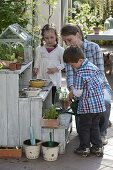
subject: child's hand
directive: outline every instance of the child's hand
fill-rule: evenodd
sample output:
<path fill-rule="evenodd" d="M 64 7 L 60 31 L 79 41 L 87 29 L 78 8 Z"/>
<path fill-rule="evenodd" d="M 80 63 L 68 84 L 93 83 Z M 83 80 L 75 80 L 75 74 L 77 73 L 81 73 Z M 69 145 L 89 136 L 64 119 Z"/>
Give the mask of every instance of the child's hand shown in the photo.
<path fill-rule="evenodd" d="M 71 102 L 74 96 L 73 91 L 69 91 L 71 92 L 67 95 L 69 96 L 67 97 L 70 102 Z"/>
<path fill-rule="evenodd" d="M 47 73 L 49 74 L 53 74 L 59 71 L 57 67 L 53 67 L 55 68 L 48 68 Z"/>
<path fill-rule="evenodd" d="M 62 102 L 64 102 L 64 107 L 66 110 L 69 106 L 71 102 L 66 99 Z"/>
<path fill-rule="evenodd" d="M 38 74 L 39 70 L 38 68 L 33 68 L 33 74 L 36 75 Z"/>

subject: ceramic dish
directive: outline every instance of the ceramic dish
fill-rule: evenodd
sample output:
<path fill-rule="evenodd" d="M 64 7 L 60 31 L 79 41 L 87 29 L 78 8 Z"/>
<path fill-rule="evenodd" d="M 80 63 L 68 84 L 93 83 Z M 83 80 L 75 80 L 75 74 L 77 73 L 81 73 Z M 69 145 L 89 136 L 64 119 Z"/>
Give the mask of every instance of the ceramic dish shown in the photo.
<path fill-rule="evenodd" d="M 24 88 L 23 90 L 28 97 L 35 97 L 40 93 L 41 89 L 39 88 L 34 88 L 30 87 L 28 88 Z"/>
<path fill-rule="evenodd" d="M 29 83 L 30 87 L 35 87 L 39 88 L 43 87 L 46 83 L 46 81 L 38 79 L 34 80 L 30 80 Z"/>

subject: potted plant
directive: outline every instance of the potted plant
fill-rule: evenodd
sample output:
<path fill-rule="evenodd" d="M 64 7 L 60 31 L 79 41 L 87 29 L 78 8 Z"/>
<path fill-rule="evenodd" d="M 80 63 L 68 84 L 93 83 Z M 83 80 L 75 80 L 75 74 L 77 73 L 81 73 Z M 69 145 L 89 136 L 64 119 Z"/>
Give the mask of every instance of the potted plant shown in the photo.
<path fill-rule="evenodd" d="M 17 60 L 15 56 L 15 53 L 13 52 L 10 51 L 12 50 L 8 49 L 10 48 L 5 45 L 3 43 L 0 47 L 0 61 L 3 65 L 3 68 L 9 68 L 9 64 L 12 63 L 18 62 L 17 61 Z"/>
<path fill-rule="evenodd" d="M 94 26 L 93 25 L 93 30 L 95 34 L 99 34 L 100 28 L 99 24 L 100 25 L 102 21 L 102 18 L 98 16 L 94 16 L 93 24 Z"/>
<path fill-rule="evenodd" d="M 42 127 L 48 127 L 49 128 L 54 127 L 58 127 L 59 123 L 59 114 L 56 110 L 56 107 L 53 105 L 49 108 L 50 109 L 46 111 L 43 116 L 42 121 Z"/>

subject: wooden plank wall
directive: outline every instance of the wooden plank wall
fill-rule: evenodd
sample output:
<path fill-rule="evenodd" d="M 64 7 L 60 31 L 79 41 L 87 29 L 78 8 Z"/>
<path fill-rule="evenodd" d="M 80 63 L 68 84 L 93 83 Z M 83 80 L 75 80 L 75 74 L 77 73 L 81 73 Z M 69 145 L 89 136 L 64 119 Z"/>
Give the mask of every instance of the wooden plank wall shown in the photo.
<path fill-rule="evenodd" d="M 7 115 L 8 119 L 7 124 L 8 126 L 7 129 L 8 127 L 7 131 L 8 129 L 7 136 L 7 145 L 11 146 L 18 145 L 19 141 L 19 130 L 18 113 L 18 104 L 19 92 L 18 75 L 16 74 L 7 74 L 7 82 L 6 84 L 7 88 L 6 92 L 7 92 L 6 96 L 7 100 Z"/>
<path fill-rule="evenodd" d="M 0 74 L 0 89 L 3 89 L 1 90 L 0 91 L 0 145 L 5 145 L 6 147 L 7 143 L 7 105 L 6 90 L 6 74 L 4 77 L 4 74 Z"/>

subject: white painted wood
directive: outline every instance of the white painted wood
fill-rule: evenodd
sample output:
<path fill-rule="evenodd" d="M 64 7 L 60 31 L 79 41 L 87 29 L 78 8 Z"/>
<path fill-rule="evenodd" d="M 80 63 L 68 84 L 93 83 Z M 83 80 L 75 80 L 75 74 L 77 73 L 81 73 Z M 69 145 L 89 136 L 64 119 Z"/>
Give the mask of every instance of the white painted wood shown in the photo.
<path fill-rule="evenodd" d="M 0 145 L 6 146 L 11 146 L 22 145 L 24 140 L 29 139 L 30 139 L 30 135 L 29 128 L 31 126 L 33 126 L 35 138 L 40 139 L 42 139 L 41 128 L 41 120 L 43 111 L 43 107 L 48 108 L 51 106 L 52 102 L 52 84 L 48 86 L 46 90 L 42 90 L 38 96 L 36 97 L 23 98 L 19 98 L 19 95 L 20 85 L 24 86 L 25 84 L 29 85 L 28 83 L 31 78 L 32 72 L 32 65 L 28 65 L 28 69 L 27 66 L 26 66 L 19 71 L 10 71 L 6 69 L 5 69 L 1 71 L 0 69 L 0 115 L 2 119 L 0 119 L 0 136 L 2 136 L 2 138 L 0 138 Z"/>
<path fill-rule="evenodd" d="M 21 72 L 23 73 L 19 75 L 20 79 L 19 84 L 19 88 L 21 91 L 24 87 L 25 88 L 29 86 L 29 81 L 32 77 L 32 63 L 31 66 L 30 64 L 28 68 L 25 68 L 27 69 L 23 71 L 25 72 Z"/>
<path fill-rule="evenodd" d="M 34 132 L 34 134 L 35 138 L 41 140 L 41 125 L 42 111 L 42 106 L 43 102 L 42 104 L 42 99 L 31 98 L 30 102 L 31 110 L 31 123 L 30 121 L 32 128 L 33 126 Z"/>
<path fill-rule="evenodd" d="M 7 113 L 8 119 L 7 123 L 8 128 L 7 137 L 8 138 L 7 140 L 8 142 L 6 143 L 10 146 L 17 145 L 19 144 L 19 130 L 18 113 L 18 103 L 19 93 L 19 89 L 18 80 L 19 82 L 18 74 L 7 74 L 6 86 L 6 90 L 7 94 L 6 93 L 7 101 L 7 111 L 8 115 Z"/>
<path fill-rule="evenodd" d="M 31 119 L 30 110 L 30 102 L 29 98 L 19 98 L 19 139 L 20 137 L 19 145 L 22 145 L 24 140 L 29 139 L 30 139 L 29 126 L 30 128 L 30 117 Z"/>
<path fill-rule="evenodd" d="M 23 73 L 26 69 L 31 67 L 32 65 L 32 61 L 28 63 L 29 64 L 24 65 L 23 64 L 20 70 L 11 71 L 8 69 L 2 69 L 0 70 L 0 74 L 19 74 Z M 30 73 L 30 75 L 31 75 L 31 74 Z"/>
<path fill-rule="evenodd" d="M 29 76 L 25 79 L 25 81 L 29 80 L 32 73 L 32 62 L 31 62 L 24 66 L 22 66 L 21 70 L 11 71 L 7 69 L 1 69 L 0 72 L 0 118 L 0 136 L 2 136 L 0 139 L 0 145 L 6 146 L 13 146 L 20 145 L 20 141 L 24 139 L 21 139 L 20 137 L 20 133 L 22 130 L 20 129 L 19 105 L 19 81 L 21 81 L 19 77 L 20 77 L 19 75 L 25 71 L 26 71 L 27 67 L 29 67 L 28 69 L 28 73 L 25 74 L 25 76 Z M 27 104 L 28 108 L 30 107 L 29 104 Z M 23 125 L 25 125 L 25 120 L 24 123 Z M 30 112 L 31 111 L 27 112 L 30 113 Z M 21 110 L 20 112 L 22 113 Z M 29 120 L 30 122 L 30 119 Z"/>
<path fill-rule="evenodd" d="M 20 145 L 22 145 L 24 140 L 30 139 L 30 136 L 29 127 L 32 126 L 34 130 L 34 134 L 35 138 L 40 139 L 40 141 L 42 137 L 41 130 L 41 121 L 43 110 L 43 103 L 46 103 L 46 99 L 47 101 L 49 96 L 49 98 L 52 98 L 51 93 L 52 86 L 53 85 L 49 86 L 47 91 L 45 92 L 44 96 L 43 96 L 43 92 L 39 92 L 42 93 L 38 96 L 36 97 L 23 98 L 19 98 L 19 121 L 20 137 Z M 46 94 L 46 98 L 45 98 L 44 97 Z M 42 100 L 43 97 L 44 98 L 44 100 L 43 102 L 43 98 Z M 52 100 L 53 99 L 51 99 L 50 104 Z M 40 96 L 41 95 L 42 97 L 42 99 Z"/>
<path fill-rule="evenodd" d="M 2 145 L 6 146 L 7 144 L 7 104 L 6 89 L 6 75 L 2 74 L 0 74 L 0 90 L 1 88 L 0 93 L 0 145 Z"/>

